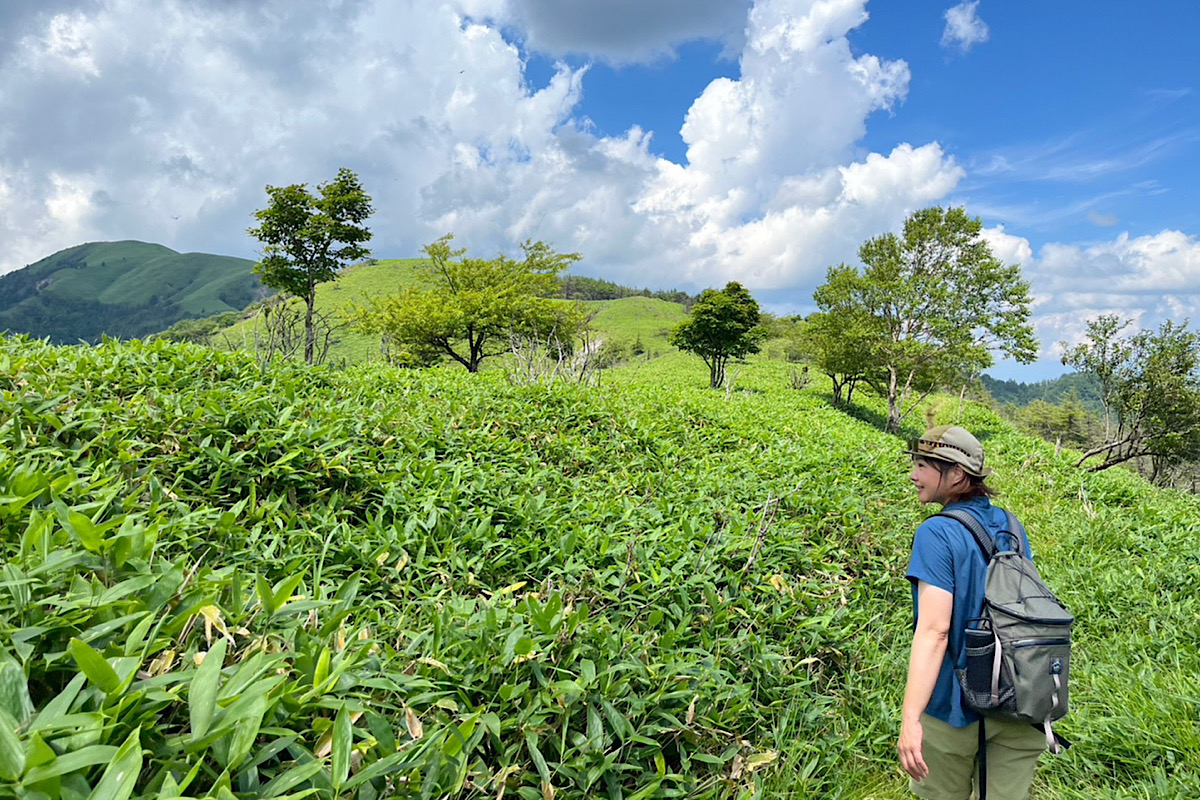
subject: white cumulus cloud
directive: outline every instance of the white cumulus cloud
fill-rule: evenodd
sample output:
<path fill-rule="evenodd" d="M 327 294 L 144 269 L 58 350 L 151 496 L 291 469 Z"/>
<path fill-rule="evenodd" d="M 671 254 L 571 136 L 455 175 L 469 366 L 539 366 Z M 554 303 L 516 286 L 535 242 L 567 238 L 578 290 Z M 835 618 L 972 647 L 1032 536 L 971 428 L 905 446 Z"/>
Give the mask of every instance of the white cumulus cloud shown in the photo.
<path fill-rule="evenodd" d="M 137 238 L 187 250 L 254 256 L 255 244 L 244 232 L 265 200 L 264 186 L 327 180 L 343 165 L 359 172 L 377 210 L 371 222 L 376 256 L 404 258 L 447 231 L 475 253 L 503 251 L 530 237 L 583 253 L 582 271 L 640 285 L 700 288 L 736 279 L 757 290 L 787 290 L 803 306 L 828 265 L 853 258 L 861 240 L 898 226 L 908 212 L 946 198 L 965 173 L 937 142 L 897 143 L 884 153 L 861 148 L 870 115 L 897 107 L 909 90 L 908 64 L 852 51 L 847 35 L 867 21 L 866 0 L 757 0 L 753 3 L 669 3 L 681 21 L 674 27 L 647 4 L 624 3 L 623 29 L 604 40 L 601 27 L 556 19 L 548 4 L 534 0 L 191 0 L 108 0 L 103 4 L 54 0 L 43 13 L 0 11 L 0 114 L 0 273 L 84 240 Z M 597 135 L 580 112 L 589 70 L 561 64 L 545 85 L 529 84 L 522 46 L 616 59 L 669 51 L 673 44 L 697 35 L 737 43 L 739 75 L 714 81 L 695 98 L 680 128 L 688 153 L 683 165 L 654 156 L 648 146 L 654 132 L 635 126 L 617 136 Z M 581 14 L 612 15 L 595 4 L 580 4 Z"/>
<path fill-rule="evenodd" d="M 990 31 L 987 25 L 978 15 L 979 0 L 965 0 L 944 13 L 946 23 L 941 40 L 941 46 L 948 49 L 956 49 L 963 53 L 968 52 L 973 46 L 988 41 Z"/>
<path fill-rule="evenodd" d="M 1124 233 L 1111 240 L 1087 245 L 1053 242 L 1045 244 L 1035 253 L 1027 240 L 998 228 L 983 231 L 996 256 L 1009 263 L 1021 263 L 1035 298 L 1033 321 L 1047 357 L 1060 355 L 1059 342 L 1076 343 L 1085 335 L 1087 322 L 1107 313 L 1133 320 L 1134 327 L 1156 327 L 1167 318 L 1177 322 L 1200 319 L 1200 239 L 1176 230 L 1165 230 L 1153 235 L 1132 237 Z"/>

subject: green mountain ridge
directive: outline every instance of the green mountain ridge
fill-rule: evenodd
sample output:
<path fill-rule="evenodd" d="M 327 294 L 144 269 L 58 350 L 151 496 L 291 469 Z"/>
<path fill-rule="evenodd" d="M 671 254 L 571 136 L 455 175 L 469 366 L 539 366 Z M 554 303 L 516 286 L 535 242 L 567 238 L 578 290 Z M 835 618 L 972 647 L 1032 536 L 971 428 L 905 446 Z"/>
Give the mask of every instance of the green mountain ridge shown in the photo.
<path fill-rule="evenodd" d="M 106 335 L 123 339 L 134 338 L 163 330 L 179 320 L 241 310 L 267 293 L 253 272 L 253 260 L 200 253 L 179 253 L 162 245 L 128 240 L 87 243 L 63 250 L 16 271 L 0 276 L 0 330 L 24 333 L 57 343 L 94 342 Z"/>

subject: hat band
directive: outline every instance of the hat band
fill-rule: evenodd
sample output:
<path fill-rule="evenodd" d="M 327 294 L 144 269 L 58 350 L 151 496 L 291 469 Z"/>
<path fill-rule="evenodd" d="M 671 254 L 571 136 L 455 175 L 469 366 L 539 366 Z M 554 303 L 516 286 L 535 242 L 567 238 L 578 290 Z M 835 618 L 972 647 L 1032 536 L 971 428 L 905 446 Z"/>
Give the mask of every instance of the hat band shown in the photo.
<path fill-rule="evenodd" d="M 975 458 L 972 454 L 964 448 L 949 443 L 918 438 L 909 441 L 909 447 L 910 451 L 919 452 L 927 452 L 932 453 L 941 448 L 948 448 L 962 453 L 970 459 Z"/>

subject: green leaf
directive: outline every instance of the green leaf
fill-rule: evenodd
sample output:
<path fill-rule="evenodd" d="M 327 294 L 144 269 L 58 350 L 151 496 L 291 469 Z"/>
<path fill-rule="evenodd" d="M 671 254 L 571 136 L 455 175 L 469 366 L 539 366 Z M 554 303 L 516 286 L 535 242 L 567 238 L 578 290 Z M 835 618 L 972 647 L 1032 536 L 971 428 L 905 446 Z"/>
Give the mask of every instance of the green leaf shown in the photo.
<path fill-rule="evenodd" d="M 46 765 L 33 768 L 25 775 L 25 783 L 31 783 L 38 782 L 58 776 L 71 774 L 99 764 L 107 764 L 114 761 L 118 748 L 114 746 L 104 745 L 93 745 L 70 752 L 65 753 Z"/>
<path fill-rule="evenodd" d="M 300 585 L 303 579 L 303 574 L 296 574 L 282 580 L 275 585 L 273 592 L 273 611 L 277 611 L 283 608 L 291 597 L 296 588 Z"/>
<path fill-rule="evenodd" d="M 89 796 L 87 800 L 127 800 L 132 794 L 142 766 L 142 754 L 139 728 L 135 729 L 117 751 L 112 761 L 106 769 L 99 782 Z"/>
<path fill-rule="evenodd" d="M 462 751 L 468 740 L 473 734 L 480 717 L 478 712 L 465 719 L 459 726 L 451 726 L 442 747 L 443 755 L 449 758 L 454 758 Z"/>
<path fill-rule="evenodd" d="M 194 739 L 202 738 L 207 732 L 216 709 L 216 700 L 221 672 L 226 650 L 226 639 L 220 638 L 209 650 L 192 680 L 188 697 L 191 732 Z"/>
<path fill-rule="evenodd" d="M 314 776 L 322 770 L 323 764 L 318 761 L 312 761 L 301 765 L 298 765 L 277 776 L 264 787 L 261 797 L 265 800 L 276 797 Z"/>
<path fill-rule="evenodd" d="M 20 664 L 12 658 L 6 658 L 0 664 L 0 709 L 6 712 L 19 723 L 23 723 L 33 715 L 34 709 L 29 694 L 24 671 Z"/>
<path fill-rule="evenodd" d="M 267 699 L 261 695 L 254 699 L 243 715 L 239 717 L 235 724 L 232 734 L 225 766 L 229 769 L 236 769 L 250 752 L 261 728 L 263 718 L 267 708 Z"/>
<path fill-rule="evenodd" d="M 257 575 L 255 579 L 255 585 L 256 593 L 263 608 L 268 614 L 273 614 L 276 609 L 274 602 L 274 596 L 269 582 L 263 575 Z"/>
<path fill-rule="evenodd" d="M 628 796 L 625 800 L 645 800 L 655 794 L 658 790 L 662 782 L 661 779 L 659 779 Z"/>
<path fill-rule="evenodd" d="M 335 720 L 332 741 L 331 766 L 331 779 L 336 793 L 347 779 L 349 772 L 350 755 L 352 744 L 352 727 L 350 714 L 344 705 L 339 711 Z"/>
<path fill-rule="evenodd" d="M 348 791 L 361 784 L 374 778 L 400 771 L 408 770 L 420 765 L 417 760 L 407 760 L 409 753 L 393 753 L 369 765 L 348 780 L 343 786 L 343 790 Z"/>
<path fill-rule="evenodd" d="M 22 776 L 26 765 L 26 756 L 25 751 L 16 733 L 19 723 L 15 720 L 4 710 L 0 710 L 0 777 L 6 781 L 15 782 Z"/>
<path fill-rule="evenodd" d="M 69 511 L 64 522 L 64 527 L 79 540 L 84 547 L 91 552 L 99 552 L 103 542 L 101 533 L 94 524 L 90 518 L 76 511 Z"/>
<path fill-rule="evenodd" d="M 80 669 L 96 687 L 109 694 L 116 690 L 121 684 L 120 678 L 102 655 L 85 642 L 77 638 L 71 638 L 68 649 Z"/>
<path fill-rule="evenodd" d="M 551 778 L 549 769 L 546 760 L 537 745 L 537 735 L 532 731 L 527 730 L 525 733 L 525 739 L 528 751 L 533 762 L 542 781 L 547 784 L 551 783 Z"/>
<path fill-rule="evenodd" d="M 56 753 L 50 746 L 45 743 L 41 736 L 35 733 L 31 737 L 27 750 L 27 758 L 26 769 L 31 770 L 35 768 L 52 764 L 56 759 Z M 40 792 L 48 797 L 59 797 L 61 793 L 61 781 L 56 775 L 44 780 L 36 782 L 24 781 L 24 785 L 29 792 L 31 798 L 36 796 L 33 792 Z"/>

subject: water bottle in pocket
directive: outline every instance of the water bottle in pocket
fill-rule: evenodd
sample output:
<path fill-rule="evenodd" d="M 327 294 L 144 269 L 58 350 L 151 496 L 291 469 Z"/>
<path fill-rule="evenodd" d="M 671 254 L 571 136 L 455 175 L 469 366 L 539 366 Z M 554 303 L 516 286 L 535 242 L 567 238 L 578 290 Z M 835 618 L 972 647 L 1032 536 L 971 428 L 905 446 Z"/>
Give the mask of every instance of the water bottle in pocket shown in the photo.
<path fill-rule="evenodd" d="M 990 620 L 982 618 L 968 620 L 965 635 L 965 649 L 966 661 L 965 668 L 955 671 L 968 708 L 985 709 L 992 707 L 993 701 L 992 693 L 993 671 L 996 643 Z"/>

